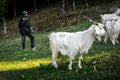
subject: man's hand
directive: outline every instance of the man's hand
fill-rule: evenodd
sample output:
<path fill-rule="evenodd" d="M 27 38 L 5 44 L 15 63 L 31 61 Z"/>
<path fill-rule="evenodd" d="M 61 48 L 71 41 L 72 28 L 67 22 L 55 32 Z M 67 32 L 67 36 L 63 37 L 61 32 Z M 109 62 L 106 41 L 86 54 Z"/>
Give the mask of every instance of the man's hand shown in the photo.
<path fill-rule="evenodd" d="M 25 27 L 23 28 L 27 31 L 30 31 Z"/>

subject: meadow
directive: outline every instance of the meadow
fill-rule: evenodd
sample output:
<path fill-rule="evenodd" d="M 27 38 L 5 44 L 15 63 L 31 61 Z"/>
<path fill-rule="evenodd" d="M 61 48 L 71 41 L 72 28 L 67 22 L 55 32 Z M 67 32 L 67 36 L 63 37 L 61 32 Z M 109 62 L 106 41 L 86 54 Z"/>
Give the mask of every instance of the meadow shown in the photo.
<path fill-rule="evenodd" d="M 79 71 L 77 67 L 78 57 L 76 56 L 74 61 L 73 64 L 73 68 L 70 72 L 68 69 L 69 59 L 67 56 L 60 56 L 58 59 L 58 65 L 59 65 L 58 69 L 55 69 L 51 64 L 51 53 L 52 55 L 49 45 L 49 41 L 48 37 L 50 33 L 60 31 L 64 31 L 73 32 L 86 30 L 91 25 L 89 22 L 85 21 L 80 24 L 71 26 L 69 26 L 62 28 L 58 28 L 58 29 L 46 32 L 40 32 L 34 33 L 35 38 L 35 42 L 37 50 L 36 51 L 32 51 L 30 48 L 30 42 L 29 38 L 26 38 L 26 50 L 23 51 L 21 48 L 21 40 L 20 33 L 18 37 L 14 36 L 10 38 L 0 40 L 0 80 L 120 80 L 120 44 L 118 45 L 113 46 L 111 42 L 109 40 L 107 44 L 104 43 L 103 40 L 100 42 L 96 40 L 93 44 L 92 48 L 89 51 L 87 55 L 86 53 L 83 57 L 82 64 L 83 68 L 80 70 Z M 93 62 L 96 62 L 96 64 L 93 64 Z M 96 67 L 96 71 L 95 69 Z"/>

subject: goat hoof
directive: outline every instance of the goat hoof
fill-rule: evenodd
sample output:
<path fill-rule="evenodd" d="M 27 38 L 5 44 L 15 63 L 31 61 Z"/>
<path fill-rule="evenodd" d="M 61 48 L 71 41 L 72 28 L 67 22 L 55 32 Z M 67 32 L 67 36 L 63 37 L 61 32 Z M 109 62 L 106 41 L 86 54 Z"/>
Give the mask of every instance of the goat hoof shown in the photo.
<path fill-rule="evenodd" d="M 82 67 L 78 68 L 80 67 L 76 67 L 76 72 L 77 72 L 81 71 Z"/>
<path fill-rule="evenodd" d="M 55 69 L 58 69 L 58 67 L 55 67 Z"/>
<path fill-rule="evenodd" d="M 76 69 L 76 73 L 77 72 L 80 70 Z"/>
<path fill-rule="evenodd" d="M 69 71 L 72 71 L 72 69 L 69 69 Z"/>
<path fill-rule="evenodd" d="M 82 69 L 82 66 L 79 67 L 78 65 L 78 68 L 79 70 Z"/>
<path fill-rule="evenodd" d="M 69 71 L 73 70 L 71 69 L 73 68 L 68 68 Z"/>

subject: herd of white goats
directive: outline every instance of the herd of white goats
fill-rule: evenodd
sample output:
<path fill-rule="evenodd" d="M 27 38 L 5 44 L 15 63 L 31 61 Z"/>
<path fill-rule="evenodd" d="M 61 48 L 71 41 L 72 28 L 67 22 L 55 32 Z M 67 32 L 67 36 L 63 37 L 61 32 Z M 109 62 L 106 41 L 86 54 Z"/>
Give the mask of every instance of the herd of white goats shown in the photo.
<path fill-rule="evenodd" d="M 78 55 L 79 55 L 78 66 L 79 70 L 80 69 L 82 68 L 81 63 L 82 55 L 86 53 L 88 53 L 88 51 L 91 47 L 94 41 L 97 39 L 100 41 L 101 40 L 101 36 L 105 36 L 104 42 L 106 43 L 106 41 L 109 37 L 112 42 L 114 46 L 116 44 L 114 43 L 119 43 L 117 39 L 120 32 L 120 19 L 119 15 L 120 13 L 120 9 L 117 9 L 114 13 L 110 14 L 107 14 L 101 15 L 102 23 L 103 24 L 95 22 L 90 19 L 90 22 L 93 24 L 89 27 L 90 28 L 84 31 L 75 32 L 69 33 L 71 32 L 54 32 L 50 34 L 49 38 L 51 51 L 52 51 L 52 65 L 56 68 L 58 67 L 57 62 L 56 63 L 57 59 L 57 58 L 59 54 L 66 55 L 70 58 L 70 62 L 68 66 L 69 70 L 73 69 L 72 68 L 72 61 L 73 61 L 75 56 Z"/>

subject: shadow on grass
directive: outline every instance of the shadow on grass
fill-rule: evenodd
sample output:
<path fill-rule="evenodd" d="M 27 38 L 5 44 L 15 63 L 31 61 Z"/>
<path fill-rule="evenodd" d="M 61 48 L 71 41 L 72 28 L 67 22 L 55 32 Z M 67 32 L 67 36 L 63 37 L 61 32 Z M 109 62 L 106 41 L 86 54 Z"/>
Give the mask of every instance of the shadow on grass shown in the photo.
<path fill-rule="evenodd" d="M 39 66 L 34 68 L 21 70 L 4 71 L 1 71 L 0 74 L 0 80 L 119 80 L 120 78 L 120 63 L 119 65 L 116 61 L 120 59 L 118 58 L 114 58 L 114 62 L 112 63 L 107 63 L 107 61 L 109 61 L 104 59 L 104 60 L 102 64 L 98 64 L 96 65 L 97 71 L 94 71 L 93 69 L 93 65 L 88 63 L 91 63 L 89 62 L 81 64 L 83 65 L 83 68 L 80 70 L 79 70 L 76 68 L 77 64 L 77 62 L 74 62 L 73 65 L 73 70 L 69 71 L 67 68 L 68 64 L 68 62 L 65 62 L 59 63 L 59 65 L 58 69 L 52 68 L 54 67 L 50 64 L 39 64 Z M 111 60 L 113 58 L 111 55 L 111 58 L 108 60 Z"/>

